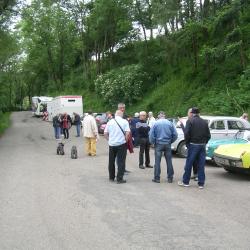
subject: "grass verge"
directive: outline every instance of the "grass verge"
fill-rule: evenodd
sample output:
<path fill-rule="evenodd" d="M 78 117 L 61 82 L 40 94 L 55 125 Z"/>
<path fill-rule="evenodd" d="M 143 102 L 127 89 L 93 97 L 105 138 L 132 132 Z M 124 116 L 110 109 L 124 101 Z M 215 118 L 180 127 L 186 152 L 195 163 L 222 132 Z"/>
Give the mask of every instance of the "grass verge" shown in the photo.
<path fill-rule="evenodd" d="M 9 126 L 10 124 L 10 114 L 12 113 L 8 112 L 6 113 L 0 113 L 0 137 L 4 132 Z"/>

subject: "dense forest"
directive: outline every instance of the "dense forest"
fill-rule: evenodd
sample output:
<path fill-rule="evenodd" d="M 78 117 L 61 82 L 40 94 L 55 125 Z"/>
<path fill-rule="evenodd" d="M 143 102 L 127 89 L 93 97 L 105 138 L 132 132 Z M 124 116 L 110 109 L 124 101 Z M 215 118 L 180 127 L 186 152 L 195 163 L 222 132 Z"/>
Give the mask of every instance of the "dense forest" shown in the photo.
<path fill-rule="evenodd" d="M 138 110 L 156 111 L 165 110 L 169 116 L 185 115 L 187 108 L 195 105 L 201 108 L 203 114 L 238 115 L 245 111 L 250 111 L 249 93 L 250 89 L 250 6 L 249 0 L 87 0 L 37 0 L 29 1 L 1 0 L 0 5 L 0 113 L 28 108 L 28 100 L 35 95 L 43 95 L 54 96 L 64 94 L 81 94 L 84 99 L 84 108 L 96 111 L 114 110 L 117 102 L 124 101 L 127 105 L 129 113 Z"/>

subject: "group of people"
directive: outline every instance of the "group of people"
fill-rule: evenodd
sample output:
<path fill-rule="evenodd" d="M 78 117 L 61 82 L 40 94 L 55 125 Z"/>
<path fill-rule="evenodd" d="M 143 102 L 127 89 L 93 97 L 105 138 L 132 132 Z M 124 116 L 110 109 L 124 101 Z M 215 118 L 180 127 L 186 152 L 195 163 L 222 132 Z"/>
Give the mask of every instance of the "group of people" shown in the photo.
<path fill-rule="evenodd" d="M 161 159 L 163 154 L 165 158 L 167 167 L 167 182 L 172 184 L 174 176 L 174 170 L 172 162 L 172 155 L 171 144 L 177 140 L 178 135 L 175 127 L 173 123 L 167 119 L 165 113 L 160 111 L 156 120 L 151 111 L 147 114 L 144 110 L 136 114 L 131 120 L 125 113 L 125 104 L 120 102 L 114 116 L 110 116 L 104 131 L 104 137 L 108 140 L 109 148 L 109 160 L 108 164 L 109 174 L 109 180 L 113 182 L 116 178 L 118 184 L 126 183 L 124 176 L 125 172 L 130 172 L 126 170 L 126 159 L 128 146 L 131 139 L 134 145 L 139 147 L 139 155 L 138 166 L 140 169 L 153 168 L 150 164 L 150 148 L 153 147 L 155 152 L 154 175 L 152 181 L 156 183 L 160 183 L 161 167 Z M 206 145 L 211 136 L 207 122 L 200 117 L 198 108 L 194 107 L 188 110 L 188 119 L 185 126 L 180 118 L 179 120 L 184 133 L 187 150 L 188 151 L 182 180 L 178 182 L 178 186 L 188 187 L 191 177 L 193 167 L 194 177 L 198 182 L 198 187 L 203 189 L 205 182 L 205 171 Z M 96 143 L 99 136 L 96 121 L 91 111 L 84 118 L 82 124 L 86 147 L 87 154 L 90 156 L 96 156 Z M 53 125 L 55 129 L 55 137 L 59 139 L 59 134 L 63 133 L 65 139 L 69 138 L 69 129 L 73 121 L 67 113 L 53 117 Z M 74 121 L 77 127 L 77 136 L 80 136 L 80 129 L 81 123 L 80 116 L 74 113 Z M 116 171 L 116 164 L 117 166 L 117 174 Z"/>
<path fill-rule="evenodd" d="M 116 177 L 117 184 L 126 183 L 123 177 L 126 170 L 126 162 L 127 146 L 130 134 L 131 133 L 134 139 L 134 144 L 140 146 L 139 155 L 139 169 L 152 168 L 150 161 L 150 146 L 153 145 L 155 153 L 154 175 L 153 182 L 160 183 L 161 168 L 160 163 L 161 163 L 162 153 L 165 157 L 167 168 L 167 179 L 168 183 L 173 183 L 174 171 L 172 160 L 172 155 L 171 144 L 177 139 L 178 135 L 174 124 L 167 119 L 164 112 L 160 111 L 158 115 L 158 119 L 154 119 L 152 111 L 148 114 L 144 111 L 135 114 L 135 116 L 129 122 L 125 114 L 125 104 L 120 103 L 113 119 L 108 122 L 105 129 L 104 134 L 109 144 L 109 178 L 112 183 L 115 179 L 115 164 L 117 163 L 118 169 Z M 185 127 L 180 118 L 188 151 L 184 172 L 182 180 L 178 182 L 178 185 L 185 187 L 189 186 L 191 175 L 193 165 L 194 167 L 194 175 L 197 175 L 198 187 L 202 189 L 205 183 L 205 169 L 206 145 L 210 138 L 211 137 L 207 122 L 200 117 L 198 108 L 194 107 L 188 110 L 188 120 Z"/>
<path fill-rule="evenodd" d="M 71 128 L 72 124 L 72 120 L 69 114 L 65 113 L 61 114 L 59 114 L 53 117 L 52 123 L 53 125 L 54 130 L 54 134 L 56 139 L 60 139 L 60 136 L 63 135 L 64 137 L 64 139 L 69 139 L 69 129 Z M 77 137 L 80 137 L 81 121 L 79 114 L 75 113 L 73 113 L 73 117 L 75 125 L 76 125 Z"/>

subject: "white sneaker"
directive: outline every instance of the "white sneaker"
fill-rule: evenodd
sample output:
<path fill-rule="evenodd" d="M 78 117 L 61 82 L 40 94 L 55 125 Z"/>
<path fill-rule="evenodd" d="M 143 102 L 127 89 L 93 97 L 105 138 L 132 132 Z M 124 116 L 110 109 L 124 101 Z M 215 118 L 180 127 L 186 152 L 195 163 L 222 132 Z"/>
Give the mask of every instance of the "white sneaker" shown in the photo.
<path fill-rule="evenodd" d="M 180 186 L 187 187 L 191 186 L 189 184 L 185 184 L 181 181 L 178 181 L 178 185 Z"/>
<path fill-rule="evenodd" d="M 200 185 L 197 187 L 200 189 L 204 189 L 204 186 Z"/>

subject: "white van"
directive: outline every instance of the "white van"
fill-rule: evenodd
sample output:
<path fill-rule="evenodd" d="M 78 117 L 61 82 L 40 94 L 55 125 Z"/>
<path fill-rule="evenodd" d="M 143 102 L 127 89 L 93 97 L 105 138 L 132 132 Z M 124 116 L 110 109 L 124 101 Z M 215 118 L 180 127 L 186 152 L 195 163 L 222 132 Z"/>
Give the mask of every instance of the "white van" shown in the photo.
<path fill-rule="evenodd" d="M 66 113 L 72 117 L 73 117 L 73 111 L 81 116 L 83 115 L 83 105 L 82 96 L 72 95 L 68 95 L 66 96 L 61 96 L 55 97 L 52 101 L 48 103 L 47 109 L 49 114 L 49 121 L 52 121 L 53 117 L 58 114 L 61 114 Z"/>
<path fill-rule="evenodd" d="M 36 96 L 32 97 L 32 115 L 39 117 L 43 115 L 43 111 L 46 110 L 47 110 L 47 104 L 53 100 L 53 97 L 41 96 Z"/>

